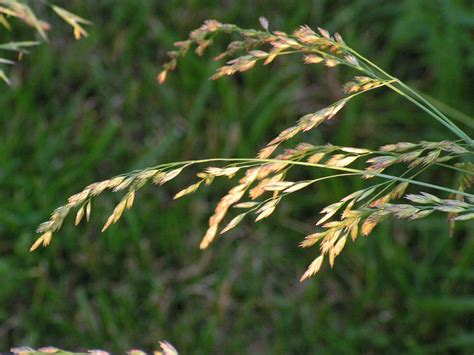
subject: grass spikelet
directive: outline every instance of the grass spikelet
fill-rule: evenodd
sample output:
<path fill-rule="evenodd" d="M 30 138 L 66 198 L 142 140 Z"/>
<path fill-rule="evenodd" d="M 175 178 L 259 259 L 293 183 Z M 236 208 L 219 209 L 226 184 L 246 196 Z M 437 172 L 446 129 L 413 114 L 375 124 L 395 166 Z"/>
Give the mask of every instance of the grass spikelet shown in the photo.
<path fill-rule="evenodd" d="M 247 213 L 242 213 L 233 218 L 227 225 L 225 228 L 224 227 L 220 233 L 223 234 L 237 226 L 243 219 Z"/>
<path fill-rule="evenodd" d="M 199 188 L 201 184 L 204 180 L 202 180 L 192 185 L 191 185 L 175 194 L 174 199 L 178 199 L 186 195 L 190 194 L 194 192 Z"/>
<path fill-rule="evenodd" d="M 238 204 L 237 204 L 232 207 L 236 208 L 240 208 L 243 209 L 255 207 L 256 206 L 260 204 L 257 202 L 243 202 Z"/>
<path fill-rule="evenodd" d="M 306 64 L 318 64 L 324 61 L 324 58 L 320 56 L 312 54 L 310 55 L 305 55 L 303 59 Z"/>
<path fill-rule="evenodd" d="M 307 236 L 305 238 L 301 243 L 300 241 L 300 247 L 305 248 L 310 247 L 314 245 L 320 241 L 320 240 L 326 236 L 327 232 L 321 232 L 317 233 L 314 233 Z"/>
<path fill-rule="evenodd" d="M 348 156 L 341 154 L 336 154 L 338 155 L 334 155 L 325 163 L 329 166 L 340 167 L 344 167 L 350 164 L 355 161 L 358 157 L 359 156 Z"/>
<path fill-rule="evenodd" d="M 36 240 L 32 246 L 31 245 L 30 252 L 31 252 L 35 250 L 42 244 L 43 246 L 47 246 L 50 244 L 52 236 L 52 233 L 53 232 L 49 231 L 43 234 Z"/>
<path fill-rule="evenodd" d="M 247 182 L 238 185 L 230 190 L 228 194 L 223 197 L 217 205 L 213 215 L 209 218 L 209 227 L 206 233 L 201 242 L 200 246 L 201 250 L 207 248 L 214 239 L 216 235 L 218 226 L 225 216 L 230 206 L 231 206 L 237 202 L 241 199 L 245 192 L 247 187 L 253 180 L 243 180 Z M 246 178 L 250 179 L 250 175 Z"/>
<path fill-rule="evenodd" d="M 316 223 L 317 227 L 319 225 L 321 225 L 328 220 L 337 213 L 339 209 L 343 206 L 343 203 L 342 202 L 338 202 L 324 208 L 321 212 L 322 213 L 326 215 L 317 221 L 319 222 Z"/>
<path fill-rule="evenodd" d="M 294 184 L 284 190 L 284 193 L 292 193 L 298 191 L 307 187 L 312 184 L 313 184 L 313 181 L 302 181 L 300 182 L 294 183 Z"/>
<path fill-rule="evenodd" d="M 178 352 L 174 346 L 172 345 L 167 341 L 160 341 L 159 344 L 161 348 L 161 351 L 155 351 L 155 355 L 178 355 Z"/>
<path fill-rule="evenodd" d="M 162 70 L 157 76 L 157 81 L 161 84 L 163 84 L 166 80 L 168 71 L 165 69 L 166 70 Z"/>
<path fill-rule="evenodd" d="M 238 167 L 220 168 L 214 167 L 210 167 L 206 169 L 206 173 L 211 175 L 214 176 L 223 176 L 232 177 L 241 169 Z"/>
<path fill-rule="evenodd" d="M 255 213 L 259 214 L 255 220 L 256 222 L 268 217 L 269 216 L 275 211 L 276 206 L 280 200 L 280 198 L 276 198 L 266 203 Z"/>
<path fill-rule="evenodd" d="M 361 227 L 361 232 L 362 236 L 368 236 L 374 228 L 382 219 L 384 217 L 387 215 L 386 211 L 380 210 L 382 211 L 376 211 L 369 215 L 363 223 Z"/>
<path fill-rule="evenodd" d="M 90 217 L 92 208 L 92 204 L 90 200 L 89 200 L 86 205 L 86 220 L 89 221 L 90 221 Z"/>
<path fill-rule="evenodd" d="M 79 225 L 84 216 L 85 208 L 83 207 L 85 206 L 81 207 L 78 211 L 76 215 L 75 222 L 76 227 L 78 225 Z"/>
<path fill-rule="evenodd" d="M 305 272 L 300 279 L 300 282 L 302 282 L 308 278 L 315 275 L 317 273 L 318 273 L 322 265 L 324 259 L 323 255 L 320 255 L 313 261 Z"/>
<path fill-rule="evenodd" d="M 161 179 L 159 180 L 159 184 L 162 185 L 178 176 L 181 172 L 182 172 L 183 168 L 177 168 L 179 169 L 174 169 L 168 172 L 161 176 Z"/>

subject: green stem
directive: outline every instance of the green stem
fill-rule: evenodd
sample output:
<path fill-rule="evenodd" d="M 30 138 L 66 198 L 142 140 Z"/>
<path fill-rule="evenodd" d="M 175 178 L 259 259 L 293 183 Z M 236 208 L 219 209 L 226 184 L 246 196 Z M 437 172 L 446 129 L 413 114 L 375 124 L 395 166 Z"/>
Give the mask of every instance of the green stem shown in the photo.
<path fill-rule="evenodd" d="M 446 116 L 421 95 L 397 78 L 388 73 L 371 61 L 356 51 L 349 47 L 345 46 L 346 51 L 347 50 L 384 75 L 388 78 L 394 80 L 405 90 L 412 95 L 419 99 L 421 103 L 411 96 L 392 85 L 386 85 L 428 113 L 449 129 L 455 134 L 472 146 L 474 143 L 472 139 Z M 371 74 L 375 74 L 372 71 Z"/>
<path fill-rule="evenodd" d="M 453 119 L 467 126 L 472 129 L 474 129 L 474 118 L 461 111 L 454 108 L 447 104 L 436 99 L 435 98 L 424 93 L 423 96 L 428 100 L 436 107 L 443 112 L 450 115 L 449 116 Z"/>
<path fill-rule="evenodd" d="M 390 180 L 405 182 L 412 184 L 450 193 L 453 193 L 468 197 L 474 198 L 474 195 L 465 192 L 452 189 L 437 185 L 414 180 L 396 176 L 351 168 L 343 167 L 329 166 L 325 165 L 299 161 L 283 160 L 278 159 L 238 158 L 210 158 L 207 159 L 184 161 L 177 163 L 185 167 L 192 165 L 214 162 L 246 162 L 275 163 L 287 164 L 319 168 L 355 173 L 355 175 L 370 176 L 378 177 Z M 148 169 L 155 169 L 163 167 L 163 165 L 150 168 Z"/>

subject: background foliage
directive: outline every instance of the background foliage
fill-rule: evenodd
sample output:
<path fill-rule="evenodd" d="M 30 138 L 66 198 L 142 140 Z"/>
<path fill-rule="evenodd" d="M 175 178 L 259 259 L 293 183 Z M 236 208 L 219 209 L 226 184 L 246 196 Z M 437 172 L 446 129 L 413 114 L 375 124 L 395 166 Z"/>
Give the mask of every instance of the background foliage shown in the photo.
<path fill-rule="evenodd" d="M 94 22 L 87 39 L 75 42 L 69 34 L 70 28 L 51 15 L 52 31 L 49 44 L 35 49 L 9 73 L 13 87 L 3 86 L 0 98 L 0 201 L 0 280 L 0 347 L 53 344 L 64 349 L 103 348 L 117 352 L 134 347 L 153 349 L 159 339 L 168 338 L 182 353 L 239 352 L 328 353 L 377 352 L 469 352 L 474 348 L 474 245 L 472 225 L 465 223 L 450 240 L 446 221 L 438 215 L 420 222 L 382 223 L 370 237 L 349 245 L 333 270 L 323 270 L 316 278 L 299 285 L 298 280 L 313 252 L 296 248 L 304 233 L 312 232 L 318 208 L 356 188 L 337 182 L 326 183 L 286 201 L 278 213 L 263 224 L 244 226 L 226 236 L 204 253 L 197 248 L 210 211 L 225 187 L 223 183 L 177 203 L 171 198 L 190 178 L 185 176 L 165 187 L 144 189 L 136 206 L 102 236 L 99 232 L 104 219 L 113 208 L 115 195 L 95 206 L 93 222 L 76 230 L 67 222 L 51 247 L 29 255 L 34 229 L 47 213 L 89 182 L 159 162 L 217 156 L 252 157 L 263 144 L 300 115 L 322 107 L 340 97 L 340 85 L 349 77 L 342 71 L 307 67 L 290 58 L 232 79 L 206 80 L 218 65 L 207 58 L 185 58 L 165 86 L 158 86 L 154 80 L 167 49 L 208 17 L 254 28 L 260 15 L 266 15 L 273 29 L 291 30 L 303 23 L 342 33 L 346 41 L 403 80 L 451 106 L 473 115 L 474 10 L 470 1 L 412 0 L 393 2 L 366 0 L 348 1 L 228 1 L 218 5 L 212 1 L 103 1 L 55 2 Z M 306 137 L 309 142 L 373 147 L 398 141 L 443 139 L 446 132 L 400 98 L 384 91 L 351 102 L 338 120 Z M 21 28 L 15 31 L 26 40 L 31 39 L 31 32 Z M 438 184 L 449 180 L 448 175 L 431 177 Z M 472 128 L 468 116 L 455 115 Z M 1 31 L 0 37 L 4 43 L 11 34 Z"/>

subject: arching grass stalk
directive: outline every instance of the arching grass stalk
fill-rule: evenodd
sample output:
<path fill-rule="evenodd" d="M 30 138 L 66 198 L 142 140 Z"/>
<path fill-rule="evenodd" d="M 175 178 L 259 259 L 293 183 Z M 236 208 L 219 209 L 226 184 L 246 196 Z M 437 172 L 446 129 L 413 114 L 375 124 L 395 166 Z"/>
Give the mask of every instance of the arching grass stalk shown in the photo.
<path fill-rule="evenodd" d="M 164 167 L 168 168 L 172 165 L 174 171 L 177 166 L 181 169 L 187 168 L 193 165 L 200 164 L 218 163 L 227 162 L 237 163 L 242 162 L 246 164 L 256 163 L 254 165 L 247 165 L 251 167 L 260 166 L 265 163 L 286 164 L 291 165 L 325 169 L 348 172 L 352 175 L 378 177 L 393 181 L 404 182 L 444 192 L 460 194 L 465 197 L 474 198 L 474 194 L 471 194 L 437 185 L 402 177 L 358 169 L 343 167 L 300 161 L 274 159 L 246 158 L 208 158 L 210 159 L 193 160 L 185 161 L 169 164 L 160 165 L 143 170 L 138 170 L 136 174 L 140 174 L 144 171 L 150 171 L 159 170 Z M 240 169 L 240 166 L 231 165 L 229 168 L 235 167 Z M 474 174 L 472 171 L 462 170 L 467 172 L 470 174 Z M 130 174 L 121 175 L 130 177 Z"/>
<path fill-rule="evenodd" d="M 369 234 L 378 223 L 388 216 L 409 219 L 424 218 L 434 212 L 448 213 L 449 222 L 474 218 L 474 195 L 468 191 L 474 180 L 474 164 L 461 161 L 473 156 L 472 141 L 469 136 L 419 94 L 347 45 L 339 34 L 331 35 L 325 29 L 314 30 L 304 25 L 290 35 L 279 31 L 269 31 L 267 20 L 262 20 L 263 31 L 243 29 L 231 24 L 223 24 L 213 19 L 191 33 L 187 40 L 175 44 L 177 49 L 169 53 L 170 59 L 156 78 L 164 84 L 169 72 L 176 69 L 179 59 L 193 49 L 201 56 L 219 33 L 238 35 L 239 39 L 232 41 L 224 52 L 218 55 L 215 60 L 227 59 L 226 64 L 218 68 L 212 79 L 216 79 L 253 69 L 257 63 L 268 65 L 281 55 L 301 53 L 305 64 L 322 64 L 329 68 L 344 65 L 367 75 L 354 77 L 343 86 L 344 97 L 324 108 L 303 116 L 269 142 L 252 158 L 210 158 L 168 163 L 120 175 L 88 186 L 82 191 L 70 197 L 65 205 L 55 210 L 48 221 L 39 226 L 38 231 L 41 235 L 32 246 L 31 250 L 50 243 L 53 234 L 59 230 L 67 215 L 74 211 L 76 215 L 75 223 L 90 219 L 93 201 L 105 191 L 124 192 L 123 198 L 116 206 L 103 227 L 103 231 L 119 220 L 124 212 L 134 204 L 137 191 L 149 182 L 160 185 L 174 179 L 186 169 L 199 165 L 206 167 L 197 174 L 197 181 L 175 194 L 175 199 L 185 196 L 221 177 L 237 180 L 235 185 L 221 198 L 209 219 L 209 226 L 200 244 L 201 249 L 207 248 L 217 236 L 234 228 L 248 215 L 254 214 L 256 222 L 268 217 L 276 210 L 283 198 L 298 191 L 331 179 L 360 177 L 369 185 L 323 208 L 314 233 L 305 237 L 299 246 L 304 247 L 319 246 L 319 253 L 302 276 L 303 280 L 317 273 L 325 260 L 331 265 L 343 249 L 348 238 L 355 239 Z M 385 86 L 418 106 L 456 135 L 460 140 L 405 142 L 387 144 L 375 150 L 358 147 L 346 147 L 328 144 L 322 145 L 299 143 L 287 149 L 288 141 L 335 118 L 338 112 L 355 97 Z M 418 179 L 427 169 L 449 169 L 460 175 L 457 187 L 439 185 Z M 297 168 L 320 172 L 321 176 L 312 179 L 295 181 L 293 171 Z M 405 194 L 409 188 L 428 189 L 434 193 L 448 195 L 443 197 L 424 192 L 417 194 Z M 244 210 L 222 225 L 230 212 L 234 210 Z M 395 167 L 403 168 L 402 174 L 396 174 Z M 405 203 L 392 203 L 405 196 Z M 373 183 L 374 178 L 384 181 Z"/>

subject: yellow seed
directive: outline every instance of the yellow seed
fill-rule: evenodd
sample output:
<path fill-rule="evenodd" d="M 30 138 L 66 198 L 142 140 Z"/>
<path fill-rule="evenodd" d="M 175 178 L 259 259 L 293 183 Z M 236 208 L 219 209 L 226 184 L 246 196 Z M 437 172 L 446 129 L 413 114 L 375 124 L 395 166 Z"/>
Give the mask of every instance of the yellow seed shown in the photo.
<path fill-rule="evenodd" d="M 301 282 L 314 275 L 319 271 L 322 265 L 323 259 L 324 258 L 323 255 L 321 255 L 318 257 L 311 263 L 306 271 L 301 278 L 300 281 Z"/>
<path fill-rule="evenodd" d="M 369 235 L 375 226 L 376 226 L 377 222 L 372 219 L 368 218 L 362 225 L 361 229 L 361 233 L 364 237 L 365 236 Z"/>
<path fill-rule="evenodd" d="M 351 238 L 353 241 L 357 238 L 359 230 L 358 223 L 354 225 L 351 230 Z"/>
<path fill-rule="evenodd" d="M 132 190 L 129 195 L 126 202 L 126 209 L 130 209 L 133 205 L 135 197 L 135 190 Z"/>
<path fill-rule="evenodd" d="M 316 64 L 320 63 L 324 61 L 324 58 L 321 57 L 317 55 L 306 55 L 304 58 L 304 62 L 307 64 Z"/>
<path fill-rule="evenodd" d="M 84 215 L 84 207 L 85 206 L 81 207 L 78 211 L 76 215 L 75 222 L 76 227 L 81 221 Z"/>
<path fill-rule="evenodd" d="M 86 220 L 88 221 L 90 220 L 91 208 L 91 201 L 89 200 L 86 206 Z"/>
<path fill-rule="evenodd" d="M 336 60 L 330 58 L 325 60 L 325 65 L 328 67 L 334 67 L 338 65 L 340 63 Z"/>
<path fill-rule="evenodd" d="M 114 218 L 114 214 L 110 215 L 107 221 L 103 227 L 101 231 L 102 232 L 104 232 L 113 222 Z"/>
<path fill-rule="evenodd" d="M 163 84 L 166 80 L 167 74 L 167 70 L 164 70 L 162 71 L 158 74 L 157 79 L 160 84 Z"/>
<path fill-rule="evenodd" d="M 37 249 L 43 242 L 43 235 L 41 236 L 36 240 L 32 246 L 31 245 L 30 252 L 31 252 Z"/>

